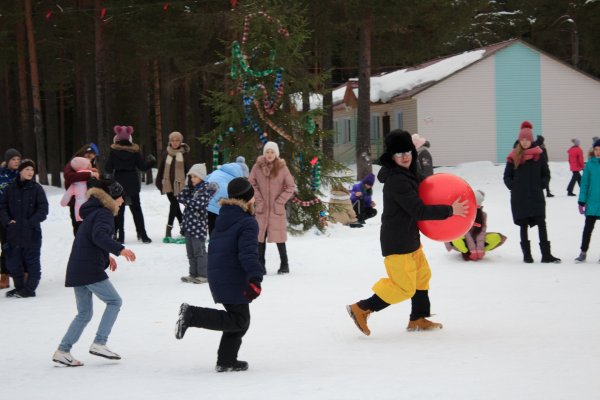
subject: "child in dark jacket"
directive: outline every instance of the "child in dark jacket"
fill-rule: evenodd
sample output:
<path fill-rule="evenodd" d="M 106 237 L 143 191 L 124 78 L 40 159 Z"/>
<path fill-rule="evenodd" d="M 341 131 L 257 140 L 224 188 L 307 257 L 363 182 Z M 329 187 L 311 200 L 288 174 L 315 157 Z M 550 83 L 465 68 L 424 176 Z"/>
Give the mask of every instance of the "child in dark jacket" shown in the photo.
<path fill-rule="evenodd" d="M 129 261 L 135 261 L 135 254 L 113 239 L 114 225 L 114 218 L 123 202 L 123 187 L 117 182 L 92 179 L 88 181 L 88 201 L 81 206 L 80 213 L 83 220 L 76 234 L 67 266 L 65 287 L 73 287 L 78 312 L 68 329 L 53 357 L 53 361 L 70 367 L 83 366 L 83 363 L 73 357 L 70 353 L 72 346 L 77 342 L 93 315 L 93 294 L 106 304 L 94 341 L 88 350 L 91 354 L 114 360 L 121 359 L 120 355 L 111 351 L 106 345 L 108 338 L 122 305 L 121 297 L 111 283 L 105 271 L 107 267 L 112 271 L 116 271 L 117 263 L 108 253 L 124 257 Z"/>
<path fill-rule="evenodd" d="M 18 167 L 21 161 L 21 154 L 17 149 L 9 148 L 4 155 L 4 160 L 0 165 L 0 199 L 1 199 L 6 189 L 10 183 L 14 182 L 18 175 Z M 6 266 L 6 258 L 4 252 L 0 250 L 0 289 L 6 289 L 10 287 L 8 270 Z M 6 232 L 4 226 L 0 222 L 0 247 L 6 242 Z"/>
<path fill-rule="evenodd" d="M 382 310 L 390 305 L 404 301 L 410 298 L 412 302 L 412 309 L 407 331 L 440 329 L 443 325 L 426 319 L 430 316 L 430 304 L 428 293 L 431 271 L 420 242 L 420 236 L 417 224 L 417 220 L 443 220 L 455 215 L 464 217 L 469 209 L 467 202 L 457 198 L 452 205 L 425 205 L 419 197 L 418 191 L 417 162 L 417 152 L 409 132 L 397 130 L 390 133 L 385 139 L 386 151 L 380 158 L 381 168 L 377 177 L 383 184 L 383 209 L 380 239 L 382 253 L 388 276 L 379 280 L 373 287 L 374 294 L 369 298 L 347 306 L 347 310 L 360 331 L 366 335 L 371 335 L 366 322 L 370 314 Z"/>
<path fill-rule="evenodd" d="M 18 176 L 15 181 L 8 186 L 0 201 L 0 222 L 6 231 L 6 241 L 3 245 L 3 251 L 6 255 L 6 266 L 12 279 L 16 288 L 6 293 L 6 297 L 34 297 L 41 278 L 41 259 L 42 236 L 41 224 L 46 218 L 48 214 L 48 202 L 43 188 L 35 180 L 35 164 L 32 160 L 24 159 L 18 167 Z M 29 273 L 26 280 L 24 272 Z"/>
<path fill-rule="evenodd" d="M 187 173 L 188 177 L 188 185 L 179 193 L 177 198 L 185 207 L 181 229 L 185 239 L 186 248 L 189 265 L 189 275 L 180 278 L 184 282 L 201 284 L 207 282 L 207 268 L 206 239 L 208 231 L 207 207 L 212 195 L 215 191 L 209 187 L 209 183 L 205 181 L 207 173 L 205 164 L 194 164 Z"/>
<path fill-rule="evenodd" d="M 242 340 L 249 327 L 250 321 L 249 303 L 260 295 L 263 273 L 258 258 L 258 224 L 254 216 L 254 189 L 246 178 L 239 177 L 232 180 L 228 185 L 228 199 L 222 199 L 220 212 L 210 239 L 208 255 L 208 281 L 214 301 L 223 304 L 225 311 L 208 308 L 192 306 L 185 303 L 181 305 L 177 323 L 175 337 L 180 340 L 190 326 L 223 332 L 218 352 L 216 367 L 216 372 L 235 371 L 243 371 L 248 369 L 248 363 L 237 359 Z"/>

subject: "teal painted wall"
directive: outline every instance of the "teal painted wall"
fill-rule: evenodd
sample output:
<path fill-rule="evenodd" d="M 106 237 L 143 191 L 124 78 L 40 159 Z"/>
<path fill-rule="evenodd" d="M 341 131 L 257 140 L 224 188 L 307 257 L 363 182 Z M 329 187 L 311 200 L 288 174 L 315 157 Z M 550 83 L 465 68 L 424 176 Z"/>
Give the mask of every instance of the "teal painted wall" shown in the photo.
<path fill-rule="evenodd" d="M 521 43 L 517 43 L 499 52 L 495 56 L 496 121 L 497 162 L 504 162 L 514 143 L 517 138 L 521 122 L 528 119 L 533 125 L 534 139 L 536 132 L 542 132 L 540 66 L 540 54 Z"/>

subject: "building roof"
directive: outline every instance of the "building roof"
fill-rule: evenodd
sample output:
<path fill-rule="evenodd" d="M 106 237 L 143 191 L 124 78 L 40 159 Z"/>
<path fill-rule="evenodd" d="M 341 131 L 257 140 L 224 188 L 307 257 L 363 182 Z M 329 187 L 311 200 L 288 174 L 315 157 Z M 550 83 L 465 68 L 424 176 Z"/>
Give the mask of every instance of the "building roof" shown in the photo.
<path fill-rule="evenodd" d="M 521 40 L 512 39 L 462 53 L 430 60 L 416 66 L 371 76 L 371 89 L 370 98 L 372 103 L 386 103 L 392 100 L 400 100 L 409 98 L 477 62 Z M 345 84 L 333 90 L 333 106 L 344 104 L 348 106 L 354 106 L 358 93 L 357 79 L 351 79 Z"/>

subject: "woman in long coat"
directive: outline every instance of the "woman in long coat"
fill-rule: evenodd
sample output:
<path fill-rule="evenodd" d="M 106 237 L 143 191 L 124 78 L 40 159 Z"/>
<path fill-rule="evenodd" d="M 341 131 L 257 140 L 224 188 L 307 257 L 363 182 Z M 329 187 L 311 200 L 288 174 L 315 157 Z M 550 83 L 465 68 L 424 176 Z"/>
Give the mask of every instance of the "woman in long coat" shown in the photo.
<path fill-rule="evenodd" d="M 167 147 L 164 151 L 158 163 L 158 169 L 155 184 L 162 194 L 166 194 L 170 204 L 166 233 L 163 242 L 167 243 L 171 242 L 173 224 L 176 217 L 180 227 L 182 223 L 182 214 L 177 200 L 177 196 L 182 190 L 186 183 L 186 175 L 191 166 L 190 153 L 190 147 L 185 143 L 183 143 L 183 136 L 180 132 L 174 131 L 169 136 L 169 143 Z"/>
<path fill-rule="evenodd" d="M 256 203 L 256 216 L 259 226 L 259 260 L 263 269 L 263 273 L 266 273 L 265 261 L 266 241 L 277 244 L 281 262 L 278 274 L 289 273 L 289 267 L 286 247 L 287 235 L 287 219 L 285 205 L 293 195 L 296 187 L 294 180 L 284 160 L 280 158 L 278 145 L 274 142 L 267 142 L 263 149 L 263 155 L 258 157 L 250 173 L 249 179 L 255 191 Z"/>
<path fill-rule="evenodd" d="M 504 174 L 504 183 L 511 193 L 511 207 L 514 223 L 520 227 L 521 246 L 525 263 L 532 263 L 533 259 L 531 253 L 530 242 L 528 238 L 528 227 L 538 226 L 540 246 L 542 257 L 542 263 L 558 263 L 562 261 L 552 255 L 548 238 L 545 217 L 545 201 L 543 189 L 548 187 L 550 176 L 548 165 L 543 159 L 541 147 L 532 146 L 533 142 L 532 124 L 525 120 L 521 125 L 517 144 L 508 156 Z"/>

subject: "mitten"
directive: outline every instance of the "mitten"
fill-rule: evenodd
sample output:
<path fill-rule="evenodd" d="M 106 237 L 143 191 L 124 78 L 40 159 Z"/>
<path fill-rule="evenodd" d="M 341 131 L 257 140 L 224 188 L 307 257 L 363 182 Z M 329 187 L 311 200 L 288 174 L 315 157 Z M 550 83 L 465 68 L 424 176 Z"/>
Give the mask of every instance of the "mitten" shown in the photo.
<path fill-rule="evenodd" d="M 248 282 L 248 286 L 243 293 L 244 297 L 250 301 L 251 301 L 255 299 L 260 295 L 262 290 L 260 281 L 256 280 L 257 279 L 253 279 Z"/>
<path fill-rule="evenodd" d="M 579 207 L 579 213 L 583 215 L 584 213 L 585 215 L 585 205 L 580 204 Z"/>

